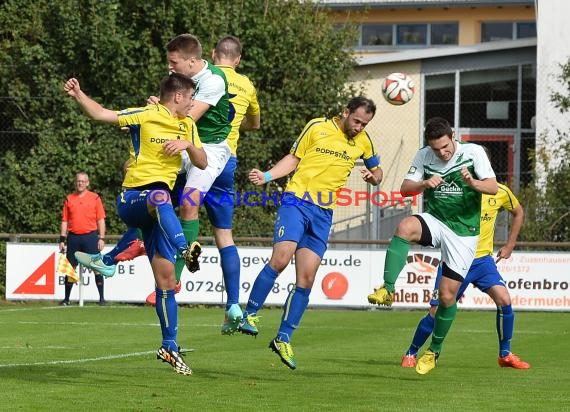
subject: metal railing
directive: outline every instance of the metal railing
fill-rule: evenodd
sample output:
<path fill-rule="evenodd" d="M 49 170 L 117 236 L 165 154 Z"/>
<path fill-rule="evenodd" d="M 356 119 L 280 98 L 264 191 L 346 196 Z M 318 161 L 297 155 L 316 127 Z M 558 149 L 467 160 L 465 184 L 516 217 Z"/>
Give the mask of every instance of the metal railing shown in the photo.
<path fill-rule="evenodd" d="M 11 242 L 19 242 L 23 240 L 53 240 L 58 243 L 59 237 L 59 233 L 55 234 L 5 233 L 0 233 L 0 239 L 5 239 Z M 531 249 L 552 248 L 562 250 L 570 250 L 570 242 L 531 241 L 520 241 L 516 243 L 516 248 L 527 248 Z M 329 239 L 329 244 L 364 245 L 388 245 L 391 239 Z M 270 237 L 235 237 L 234 240 L 237 244 L 250 243 L 256 243 L 271 244 L 274 238 Z M 214 244 L 214 238 L 211 236 L 202 236 L 197 239 L 207 244 Z M 110 240 L 116 240 L 120 239 L 122 235 L 111 235 L 107 234 L 106 238 Z M 501 246 L 506 243 L 501 241 L 496 241 L 494 246 Z"/>

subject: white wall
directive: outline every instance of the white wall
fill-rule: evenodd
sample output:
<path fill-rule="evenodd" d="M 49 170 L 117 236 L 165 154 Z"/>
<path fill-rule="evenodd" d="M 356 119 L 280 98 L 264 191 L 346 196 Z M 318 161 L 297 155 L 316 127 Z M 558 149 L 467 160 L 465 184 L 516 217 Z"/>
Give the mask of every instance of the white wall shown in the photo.
<path fill-rule="evenodd" d="M 570 16 L 570 0 L 535 0 L 537 16 L 537 85 L 536 108 L 536 125 L 537 147 L 546 147 L 553 156 L 553 164 L 557 163 L 554 153 L 557 135 L 556 130 L 563 130 L 568 131 L 570 127 L 570 117 L 569 113 L 561 114 L 550 101 L 550 96 L 554 90 L 560 90 L 561 85 L 556 79 L 561 73 L 560 65 L 566 63 L 570 57 L 570 41 L 568 41 L 568 16 Z M 546 133 L 549 138 L 546 142 L 540 137 Z M 543 172 L 544 168 L 538 165 L 538 171 Z"/>

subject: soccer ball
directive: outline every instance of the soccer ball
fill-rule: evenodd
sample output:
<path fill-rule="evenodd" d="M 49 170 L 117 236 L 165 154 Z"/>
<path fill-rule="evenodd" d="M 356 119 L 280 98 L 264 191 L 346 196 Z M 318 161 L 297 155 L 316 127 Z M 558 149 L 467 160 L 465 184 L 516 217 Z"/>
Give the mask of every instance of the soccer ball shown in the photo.
<path fill-rule="evenodd" d="M 390 73 L 384 80 L 382 84 L 382 93 L 387 102 L 393 105 L 402 105 L 410 101 L 414 97 L 415 86 L 413 81 L 406 73 Z"/>

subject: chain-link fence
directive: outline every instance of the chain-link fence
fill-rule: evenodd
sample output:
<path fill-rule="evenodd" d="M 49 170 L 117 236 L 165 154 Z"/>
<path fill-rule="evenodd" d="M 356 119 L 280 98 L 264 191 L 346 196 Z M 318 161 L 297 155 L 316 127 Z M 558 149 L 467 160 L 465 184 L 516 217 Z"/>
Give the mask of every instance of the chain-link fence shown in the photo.
<path fill-rule="evenodd" d="M 421 199 L 402 200 L 395 195 L 415 153 L 424 144 L 421 132 L 426 119 L 435 116 L 446 117 L 454 127 L 458 140 L 481 143 L 487 147 L 499 181 L 506 183 L 517 193 L 520 187 L 530 181 L 533 173 L 529 153 L 534 149 L 536 139 L 534 125 L 536 90 L 536 67 L 532 64 L 517 64 L 498 68 L 474 70 L 441 69 L 437 74 L 421 73 L 421 65 L 415 64 L 391 66 L 368 70 L 366 78 L 356 76 L 355 80 L 364 85 L 365 94 L 377 102 L 378 113 L 367 129 L 378 148 L 385 177 L 382 185 L 374 189 L 361 180 L 359 169 L 364 166 L 359 163 L 348 180 L 346 196 L 336 209 L 331 239 L 338 241 L 345 239 L 387 239 L 391 237 L 399 221 L 404 217 L 421 209 Z M 24 154 L 37 145 L 38 137 L 42 130 L 23 130 L 15 125 L 15 118 L 22 125 L 26 115 L 18 98 L 0 97 L 0 150 L 3 155 L 9 151 Z M 387 72 L 395 71 L 396 67 L 408 70 L 416 84 L 416 94 L 411 102 L 403 106 L 390 106 L 381 96 L 379 84 Z M 508 214 L 502 214 L 498 220 L 497 229 L 497 240 L 505 240 L 508 232 Z"/>

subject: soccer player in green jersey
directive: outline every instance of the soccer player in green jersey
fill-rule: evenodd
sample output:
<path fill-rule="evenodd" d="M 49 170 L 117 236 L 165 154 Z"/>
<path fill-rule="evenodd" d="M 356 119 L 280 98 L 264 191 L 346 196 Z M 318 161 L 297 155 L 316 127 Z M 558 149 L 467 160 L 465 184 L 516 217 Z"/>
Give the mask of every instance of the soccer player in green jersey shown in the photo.
<path fill-rule="evenodd" d="M 403 219 L 400 223 L 386 253 L 384 268 L 384 284 L 367 297 L 370 303 L 390 306 L 393 301 L 394 285 L 406 262 L 411 241 L 424 246 L 441 248 L 442 277 L 439 289 L 439 304 L 436 314 L 430 347 L 418 361 L 415 371 L 424 375 L 434 368 L 445 338 L 453 322 L 457 310 L 456 295 L 474 259 L 480 232 L 481 193 L 496 195 L 498 188 L 495 175 L 484 149 L 476 144 L 458 142 L 447 120 L 440 118 L 433 118 L 427 121 L 424 134 L 428 145 L 418 151 L 400 189 L 406 195 L 423 193 L 426 200 L 426 211 Z"/>
<path fill-rule="evenodd" d="M 461 298 L 466 288 L 471 284 L 490 296 L 496 304 L 496 328 L 499 341 L 499 350 L 498 363 L 500 367 L 511 367 L 517 369 L 529 369 L 530 365 L 511 352 L 511 340 L 513 336 L 515 315 L 511 305 L 510 295 L 503 279 L 498 271 L 493 255 L 495 224 L 498 213 L 502 208 L 509 211 L 513 217 L 511 228 L 506 244 L 497 251 L 497 261 L 510 258 L 524 220 L 524 211 L 518 200 L 507 186 L 499 183 L 497 195 L 482 195 L 480 235 L 475 258 L 457 294 L 457 299 Z M 429 311 L 420 321 L 414 334 L 412 342 L 402 359 L 401 367 L 411 368 L 416 366 L 416 358 L 419 350 L 427 340 L 433 331 L 434 317 L 439 303 L 437 292 L 441 278 L 441 266 L 439 266 Z"/>
<path fill-rule="evenodd" d="M 271 258 L 258 275 L 252 287 L 240 329 L 244 334 L 257 335 L 258 312 L 262 307 L 278 276 L 295 256 L 296 282 L 284 305 L 281 323 L 275 338 L 268 345 L 289 368 L 293 369 L 297 366 L 290 341 L 308 305 L 309 298 L 316 274 L 326 249 L 332 222 L 333 209 L 336 203 L 338 190 L 344 186 L 358 159 L 363 159 L 365 167 L 361 169 L 361 179 L 374 186 L 381 182 L 383 175 L 376 149 L 365 128 L 375 115 L 376 107 L 372 100 L 360 96 L 351 99 L 340 116 L 330 118 L 317 118 L 308 122 L 287 155 L 268 171 L 250 170 L 249 180 L 256 185 L 261 185 L 295 171 L 282 196 L 274 228 L 273 250 Z"/>
<path fill-rule="evenodd" d="M 188 114 L 196 123 L 203 145 L 208 157 L 208 167 L 204 170 L 197 168 L 190 162 L 186 163 L 186 181 L 180 197 L 180 204 L 179 215 L 186 239 L 195 258 L 195 263 L 190 271 L 195 273 L 199 268 L 199 262 L 198 258 L 201 252 L 201 247 L 196 241 L 199 231 L 199 208 L 204 196 L 224 169 L 231 155 L 231 150 L 226 140 L 231 129 L 230 118 L 228 86 L 224 71 L 202 58 L 202 47 L 198 38 L 190 34 L 181 34 L 169 41 L 166 46 L 168 66 L 170 72 L 180 73 L 190 77 L 196 82 L 197 87 L 193 103 Z M 176 263 L 176 278 L 179 285 L 185 262 L 179 257 Z M 156 304 L 156 293 L 152 292 L 145 301 L 150 304 Z M 148 101 L 155 103 L 159 100 L 151 96 Z"/>
<path fill-rule="evenodd" d="M 196 122 L 200 138 L 208 157 L 208 166 L 204 171 L 189 163 L 186 169 L 187 173 L 186 182 L 181 199 L 179 214 L 186 239 L 189 244 L 193 244 L 199 234 L 199 208 L 203 194 L 209 190 L 216 179 L 223 171 L 231 153 L 229 146 L 226 141 L 231 128 L 229 114 L 229 98 L 227 80 L 222 70 L 202 58 L 202 47 L 198 38 L 190 34 L 181 34 L 168 42 L 166 46 L 169 71 L 183 74 L 190 77 L 196 82 L 197 88 L 192 106 L 187 114 Z M 179 281 L 185 263 L 179 258 L 177 262 L 176 270 L 177 280 Z M 198 260 L 195 268 L 199 268 Z M 198 244 L 198 253 L 200 248 Z"/>

